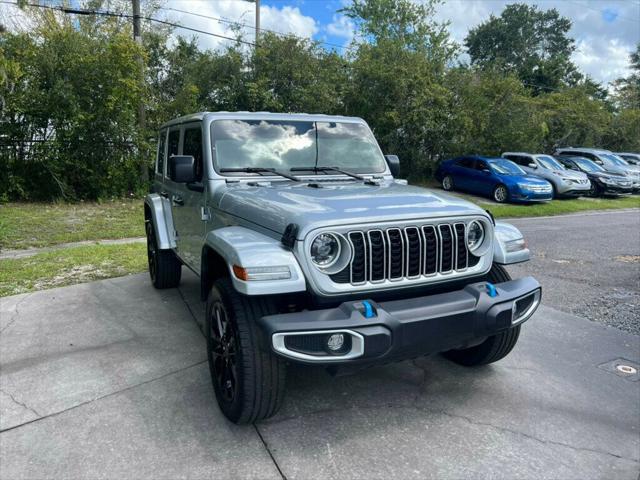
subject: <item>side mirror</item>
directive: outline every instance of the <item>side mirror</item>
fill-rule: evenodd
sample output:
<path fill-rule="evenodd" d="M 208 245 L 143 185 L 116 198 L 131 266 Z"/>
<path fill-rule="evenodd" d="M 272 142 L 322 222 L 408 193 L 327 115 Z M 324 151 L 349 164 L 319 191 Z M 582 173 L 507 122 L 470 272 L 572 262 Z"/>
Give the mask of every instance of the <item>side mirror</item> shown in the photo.
<path fill-rule="evenodd" d="M 599 159 L 597 159 L 593 161 L 595 162 L 595 163 L 599 165 L 603 165 L 603 161 Z"/>
<path fill-rule="evenodd" d="M 400 161 L 397 155 L 385 155 L 385 158 L 391 172 L 392 176 L 397 177 L 400 175 Z"/>
<path fill-rule="evenodd" d="M 193 156 L 185 155 L 172 155 L 169 159 L 168 171 L 169 177 L 171 180 L 177 183 L 192 183 L 196 181 L 195 168 L 195 160 Z"/>
<path fill-rule="evenodd" d="M 539 168 L 538 167 L 538 165 L 534 163 L 530 163 L 529 162 L 528 167 L 535 169 Z"/>

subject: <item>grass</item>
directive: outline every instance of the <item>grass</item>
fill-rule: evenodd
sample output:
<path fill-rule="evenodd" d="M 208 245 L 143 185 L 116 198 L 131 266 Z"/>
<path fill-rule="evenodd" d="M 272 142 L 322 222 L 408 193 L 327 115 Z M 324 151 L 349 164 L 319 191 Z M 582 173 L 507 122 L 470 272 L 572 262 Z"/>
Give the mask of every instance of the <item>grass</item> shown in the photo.
<path fill-rule="evenodd" d="M 0 204 L 0 249 L 20 249 L 49 246 L 63 243 L 90 240 L 127 238 L 144 236 L 144 219 L 142 200 L 125 199 L 101 203 L 87 202 L 70 204 L 60 203 L 14 203 Z"/>
<path fill-rule="evenodd" d="M 80 283 L 100 279 L 115 277 L 144 271 L 147 267 L 146 252 L 146 245 L 142 243 L 116 245 L 91 245 L 74 247 L 38 254 L 25 258 L 0 260 L 0 297 L 33 291 Z"/>
<path fill-rule="evenodd" d="M 529 205 L 506 205 L 474 200 L 474 202 L 486 209 L 489 209 L 496 218 L 536 217 L 541 216 L 548 216 L 582 212 L 586 211 L 619 209 L 626 208 L 640 208 L 640 196 L 630 196 L 632 197 L 614 198 L 586 198 L 553 200 L 553 201 L 541 204 Z"/>
<path fill-rule="evenodd" d="M 525 204 L 499 204 L 489 199 L 461 192 L 446 192 L 449 194 L 460 197 L 491 211 L 496 218 L 507 218 L 530 217 L 549 216 L 599 210 L 607 210 L 629 208 L 640 208 L 640 196 L 611 197 L 601 198 L 582 197 L 575 199 L 558 199 L 543 203 Z M 420 186 L 444 192 L 436 181 L 419 183 Z"/>

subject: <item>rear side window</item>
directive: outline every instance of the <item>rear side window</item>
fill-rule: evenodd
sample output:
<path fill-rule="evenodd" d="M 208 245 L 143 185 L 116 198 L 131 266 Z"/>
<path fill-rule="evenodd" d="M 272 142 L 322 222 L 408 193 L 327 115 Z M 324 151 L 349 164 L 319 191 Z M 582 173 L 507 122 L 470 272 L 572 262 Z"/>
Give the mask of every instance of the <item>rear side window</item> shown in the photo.
<path fill-rule="evenodd" d="M 183 146 L 183 155 L 190 155 L 194 157 L 196 170 L 196 178 L 198 182 L 202 179 L 203 165 L 202 133 L 200 126 L 196 127 L 185 128 Z"/>
<path fill-rule="evenodd" d="M 156 172 L 162 175 L 164 171 L 165 154 L 166 138 L 166 130 L 160 131 L 158 146 L 158 150 L 156 166 Z"/>
<path fill-rule="evenodd" d="M 169 132 L 168 141 L 168 150 L 167 154 L 169 158 L 173 155 L 178 155 L 179 142 L 180 138 L 180 130 L 173 130 Z"/>
<path fill-rule="evenodd" d="M 513 161 L 517 164 L 523 166 L 527 166 L 531 163 L 535 163 L 533 161 L 527 157 L 521 156 L 510 156 L 509 159 Z"/>

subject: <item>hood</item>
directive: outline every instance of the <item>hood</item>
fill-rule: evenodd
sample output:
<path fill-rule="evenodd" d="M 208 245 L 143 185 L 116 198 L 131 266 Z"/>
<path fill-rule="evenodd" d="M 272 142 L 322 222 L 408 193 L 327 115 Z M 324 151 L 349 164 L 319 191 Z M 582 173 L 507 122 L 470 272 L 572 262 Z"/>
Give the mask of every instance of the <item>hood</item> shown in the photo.
<path fill-rule="evenodd" d="M 526 182 L 530 184 L 539 185 L 548 185 L 548 181 L 544 179 L 534 175 L 510 175 L 506 177 L 518 182 Z"/>
<path fill-rule="evenodd" d="M 387 221 L 423 219 L 474 214 L 488 215 L 479 207 L 459 198 L 442 193 L 393 181 L 387 181 L 374 186 L 355 181 L 349 182 L 322 183 L 320 188 L 309 187 L 306 182 L 292 183 L 279 181 L 260 185 L 243 183 L 229 184 L 221 191 L 216 201 L 220 209 L 248 222 L 259 225 L 281 235 L 288 224 L 293 223 L 299 226 L 298 239 L 303 238 L 310 230 L 321 227 L 351 224 L 378 223 Z"/>
<path fill-rule="evenodd" d="M 590 175 L 600 178 L 606 178 L 617 179 L 619 180 L 628 178 L 628 175 L 624 173 L 615 172 L 607 171 L 601 172 L 603 171 L 600 171 L 596 172 L 591 172 Z"/>

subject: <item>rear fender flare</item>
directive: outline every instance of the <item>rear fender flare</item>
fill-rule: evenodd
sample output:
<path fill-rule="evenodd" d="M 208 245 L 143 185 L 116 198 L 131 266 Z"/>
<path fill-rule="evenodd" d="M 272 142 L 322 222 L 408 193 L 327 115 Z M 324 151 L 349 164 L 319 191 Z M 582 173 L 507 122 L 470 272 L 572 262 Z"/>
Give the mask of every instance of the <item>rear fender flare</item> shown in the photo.
<path fill-rule="evenodd" d="M 172 217 L 171 206 L 169 200 L 157 194 L 153 193 L 146 196 L 144 201 L 146 213 L 145 220 L 151 220 L 155 232 L 158 245 L 158 248 L 163 250 L 176 248 L 175 230 Z M 147 215 L 151 218 L 146 219 Z"/>

